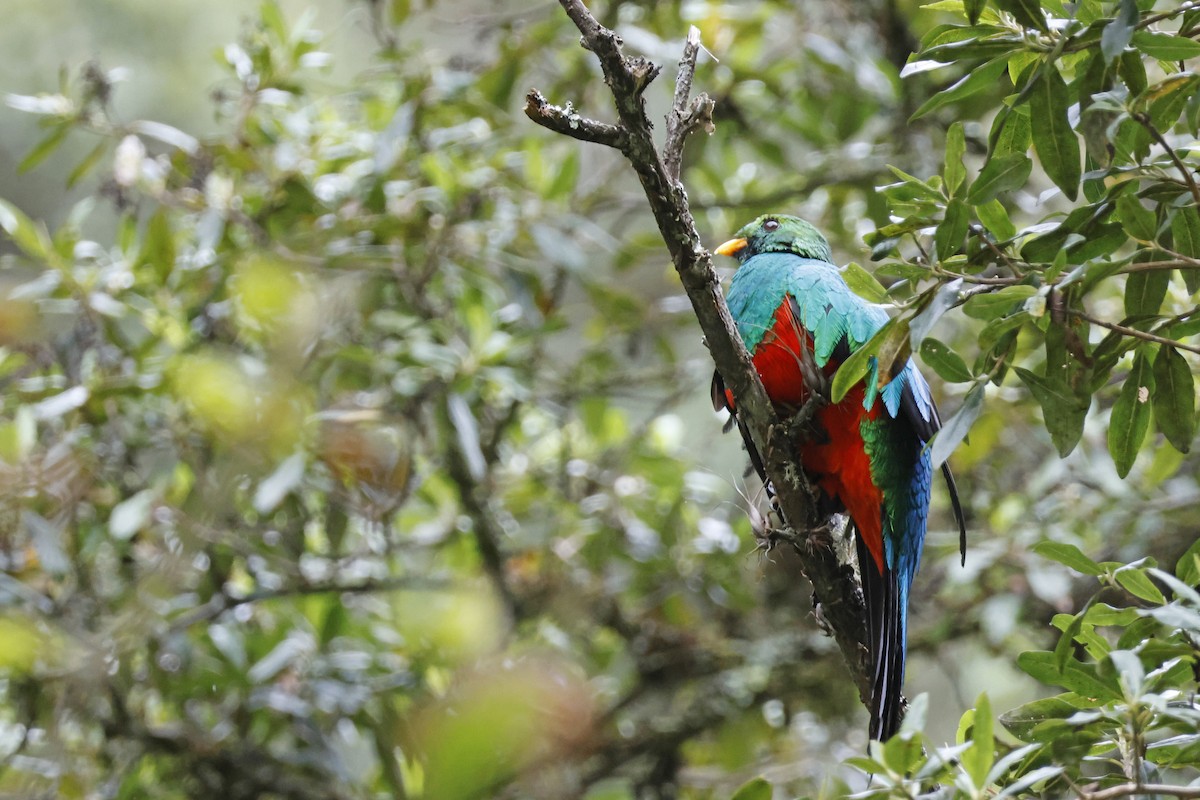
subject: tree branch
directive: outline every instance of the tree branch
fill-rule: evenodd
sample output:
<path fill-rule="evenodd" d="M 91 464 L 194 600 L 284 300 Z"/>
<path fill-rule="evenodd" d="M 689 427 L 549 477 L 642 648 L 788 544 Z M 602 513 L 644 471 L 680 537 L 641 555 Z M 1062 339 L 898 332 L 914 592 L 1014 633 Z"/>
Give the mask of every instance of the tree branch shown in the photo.
<path fill-rule="evenodd" d="M 1149 796 L 1158 795 L 1164 795 L 1182 798 L 1200 798 L 1200 787 L 1190 786 L 1179 786 L 1167 784 L 1147 784 L 1136 782 L 1129 782 L 1093 792 L 1085 791 L 1079 794 L 1080 800 L 1115 800 L 1119 798 L 1143 795 Z"/>
<path fill-rule="evenodd" d="M 1103 321 L 1077 309 L 1068 309 L 1068 313 L 1095 325 L 1129 337 L 1166 345 L 1200 355 L 1200 347 L 1191 345 L 1175 340 L 1114 323 Z"/>
<path fill-rule="evenodd" d="M 576 113 L 569 102 L 565 108 L 553 105 L 536 89 L 532 89 L 527 93 L 525 112 L 528 117 L 542 126 L 559 133 L 584 141 L 596 143 L 623 150 L 626 138 L 623 129 L 610 124 L 585 118 Z"/>
<path fill-rule="evenodd" d="M 794 441 L 776 415 L 728 311 L 708 250 L 703 247 L 678 173 L 683 142 L 690 131 L 711 125 L 712 101 L 703 95 L 689 101 L 699 44 L 698 33 L 690 33 L 680 67 L 663 153 L 656 148 L 642 94 L 660 67 L 642 58 L 624 56 L 619 36 L 602 26 L 579 0 L 560 0 L 560 4 L 582 34 L 582 45 L 597 57 L 617 110 L 619 133 L 604 134 L 626 156 L 641 182 L 657 224 L 694 311 L 717 368 L 738 401 L 738 415 L 763 460 L 765 471 L 775 490 L 779 510 L 787 524 L 802 534 L 819 526 L 806 479 L 797 461 Z M 833 633 L 864 703 L 870 696 L 870 671 L 863 600 L 851 567 L 841 564 L 830 546 L 799 546 L 795 549 L 821 603 L 821 612 Z M 525 112 L 536 122 L 557 131 L 554 112 L 546 113 L 531 91 Z"/>

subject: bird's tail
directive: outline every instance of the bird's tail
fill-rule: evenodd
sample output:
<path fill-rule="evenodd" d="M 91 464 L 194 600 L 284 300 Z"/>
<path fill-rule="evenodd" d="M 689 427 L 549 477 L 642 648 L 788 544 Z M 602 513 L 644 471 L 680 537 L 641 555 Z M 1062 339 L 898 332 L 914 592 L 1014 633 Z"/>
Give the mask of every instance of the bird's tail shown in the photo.
<path fill-rule="evenodd" d="M 902 693 L 906 654 L 906 625 L 907 599 L 896 570 L 888 569 L 881 574 L 862 537 L 856 534 L 860 578 L 868 620 L 868 634 L 871 647 L 871 662 L 870 735 L 872 739 L 887 740 L 898 730 L 903 717 L 904 699 Z"/>

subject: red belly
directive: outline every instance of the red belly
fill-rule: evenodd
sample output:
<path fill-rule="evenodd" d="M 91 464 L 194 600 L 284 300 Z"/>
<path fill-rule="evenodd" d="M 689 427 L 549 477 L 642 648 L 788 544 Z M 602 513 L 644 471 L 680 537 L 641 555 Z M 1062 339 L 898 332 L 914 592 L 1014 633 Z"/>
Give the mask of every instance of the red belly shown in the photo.
<path fill-rule="evenodd" d="M 823 433 L 799 444 L 799 455 L 805 471 L 827 495 L 835 498 L 846 508 L 881 572 L 885 569 L 881 526 L 882 494 L 872 480 L 869 460 L 861 433 L 862 421 L 877 417 L 881 403 L 875 403 L 869 412 L 863 409 L 864 387 L 860 384 L 852 389 L 839 404 L 824 406 L 817 411 L 816 420 Z M 755 349 L 753 360 L 769 398 L 786 413 L 803 404 L 809 395 L 800 366 L 801 347 L 813 348 L 812 338 L 793 317 L 789 303 L 783 303 L 776 314 L 775 323 Z M 831 377 L 839 364 L 831 361 L 822 370 Z"/>

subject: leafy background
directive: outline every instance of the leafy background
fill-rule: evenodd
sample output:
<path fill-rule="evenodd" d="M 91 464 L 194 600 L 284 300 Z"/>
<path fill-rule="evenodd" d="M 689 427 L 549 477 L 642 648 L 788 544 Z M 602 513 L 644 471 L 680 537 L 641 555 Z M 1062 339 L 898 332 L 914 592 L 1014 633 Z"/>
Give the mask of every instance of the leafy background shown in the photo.
<path fill-rule="evenodd" d="M 707 408 L 709 362 L 631 173 L 613 154 L 541 131 L 519 112 L 530 85 L 602 118 L 610 103 L 596 66 L 556 4 L 374 1 L 276 5 L 26 4 L 38 30 L 7 28 L 0 220 L 0 459 L 1 792 L 18 797 L 788 797 L 864 790 L 908 796 L 935 780 L 968 797 L 1192 781 L 1200 752 L 1194 707 L 1196 498 L 1193 293 L 1200 246 L 1192 150 L 1198 119 L 1195 14 L 1169 3 L 739 3 L 606 3 L 595 9 L 633 51 L 670 66 L 691 23 L 708 47 L 696 83 L 716 99 L 716 132 L 690 141 L 683 175 L 697 219 L 714 244 L 766 209 L 798 213 L 826 230 L 859 288 L 897 307 L 888 335 L 912 345 L 934 382 L 950 430 L 971 435 L 951 456 L 971 517 L 966 568 L 940 492 L 913 604 L 908 694 L 918 699 L 904 735 L 868 751 L 861 709 L 788 552 L 757 553 L 750 508 L 763 506 L 736 443 Z M 647 97 L 663 113 L 670 81 L 660 78 Z"/>

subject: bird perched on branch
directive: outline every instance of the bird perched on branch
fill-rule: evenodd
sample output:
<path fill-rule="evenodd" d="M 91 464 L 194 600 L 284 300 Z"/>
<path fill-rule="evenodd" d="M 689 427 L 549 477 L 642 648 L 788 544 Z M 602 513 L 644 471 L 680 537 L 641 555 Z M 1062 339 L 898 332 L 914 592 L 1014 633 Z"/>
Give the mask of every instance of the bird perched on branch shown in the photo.
<path fill-rule="evenodd" d="M 854 294 L 833 262 L 829 243 L 810 223 L 796 217 L 768 214 L 753 221 L 715 250 L 716 254 L 736 257 L 740 264 L 729 289 L 727 303 L 767 393 L 777 409 L 790 413 L 815 397 L 817 405 L 808 433 L 796 443 L 800 465 L 824 498 L 824 512 L 846 511 L 856 532 L 859 575 L 868 617 L 872 670 L 870 735 L 883 741 L 895 733 L 901 722 L 909 590 L 919 565 L 925 535 L 934 468 L 926 445 L 941 424 L 927 383 L 911 360 L 896 363 L 891 375 L 880 376 L 878 362 L 872 358 L 868 374 L 837 403 L 829 402 L 829 385 L 838 367 L 888 322 L 886 311 Z M 736 414 L 735 399 L 717 373 L 713 380 L 713 405 Z M 965 549 L 965 523 L 953 477 L 947 465 L 942 467 Z M 752 462 L 766 482 L 762 460 L 742 427 Z"/>

